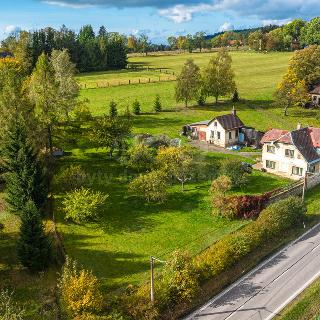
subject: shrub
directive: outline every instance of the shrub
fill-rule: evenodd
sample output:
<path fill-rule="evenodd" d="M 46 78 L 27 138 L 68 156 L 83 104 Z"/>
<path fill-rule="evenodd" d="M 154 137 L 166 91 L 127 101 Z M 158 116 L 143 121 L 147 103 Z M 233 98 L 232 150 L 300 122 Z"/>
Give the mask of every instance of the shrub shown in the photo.
<path fill-rule="evenodd" d="M 99 213 L 100 208 L 108 197 L 108 195 L 104 195 L 100 192 L 96 192 L 86 188 L 82 187 L 83 188 L 73 190 L 68 193 L 62 203 L 63 205 L 63 209 L 66 214 L 66 219 L 79 223 L 86 221 L 93 220 L 97 218 Z"/>
<path fill-rule="evenodd" d="M 241 161 L 234 159 L 228 158 L 221 162 L 220 175 L 224 175 L 229 177 L 230 178 L 232 183 L 232 187 L 236 188 L 244 186 L 247 182 L 248 178 L 247 179 L 248 174 L 244 169 L 244 167 Z"/>
<path fill-rule="evenodd" d="M 71 165 L 71 166 L 62 171 L 55 179 L 55 184 L 59 189 L 60 187 L 63 191 L 67 191 L 82 187 L 88 184 L 88 176 L 86 172 L 84 171 L 80 165 Z"/>
<path fill-rule="evenodd" d="M 162 285 L 165 289 L 167 298 L 170 305 L 175 305 L 175 304 L 183 301 L 190 302 L 195 296 L 199 290 L 199 284 L 198 280 L 199 276 L 192 259 L 190 255 L 182 252 L 176 251 L 171 256 L 168 260 L 164 268 L 164 284 Z"/>
<path fill-rule="evenodd" d="M 267 203 L 270 197 L 268 193 L 263 195 L 248 195 L 229 197 L 228 200 L 230 204 L 230 207 L 233 208 L 235 216 L 239 218 L 251 219 L 257 217 L 263 209 L 265 209 L 267 205 Z"/>
<path fill-rule="evenodd" d="M 167 174 L 160 170 L 155 170 L 140 176 L 136 178 L 131 182 L 129 186 L 129 190 L 134 194 L 138 196 L 143 197 L 149 202 L 153 201 L 158 202 L 163 202 L 167 195 Z"/>
<path fill-rule="evenodd" d="M 204 106 L 206 102 L 206 99 L 204 95 L 200 95 L 197 100 L 198 105 L 200 106 Z"/>
<path fill-rule="evenodd" d="M 227 192 L 231 190 L 232 184 L 231 179 L 227 176 L 223 175 L 218 177 L 217 179 L 213 180 L 209 191 L 211 195 L 211 202 L 214 214 L 218 214 L 223 216 L 229 219 L 233 219 L 235 216 L 235 211 L 232 205 L 229 200 L 229 196 L 227 196 Z"/>
<path fill-rule="evenodd" d="M 141 106 L 138 100 L 136 100 L 133 102 L 132 109 L 134 114 L 136 115 L 140 115 L 141 113 Z"/>
<path fill-rule="evenodd" d="M 154 108 L 155 112 L 161 112 L 162 108 L 161 102 L 160 100 L 160 96 L 158 95 L 157 94 L 154 102 Z"/>
<path fill-rule="evenodd" d="M 12 294 L 11 292 L 10 294 L 8 290 L 1 290 L 0 293 L 0 319 L 3 320 L 23 320 L 24 318 L 25 311 L 17 304 L 12 300 Z"/>
<path fill-rule="evenodd" d="M 90 319 L 92 313 L 99 312 L 102 310 L 103 302 L 103 297 L 100 291 L 98 279 L 89 271 L 78 267 L 77 262 L 67 257 L 60 276 L 58 284 L 64 308 L 73 316 L 83 315 L 85 317 L 86 313 L 89 318 L 83 318 L 86 319 Z"/>
<path fill-rule="evenodd" d="M 269 207 L 262 211 L 257 221 L 260 227 L 268 231 L 268 234 L 271 236 L 278 234 L 284 230 L 286 230 L 295 225 L 301 222 L 302 217 L 306 213 L 306 209 L 304 205 L 299 198 L 295 197 L 289 197 L 288 199 L 282 200 L 270 205 Z"/>
<path fill-rule="evenodd" d="M 154 165 L 155 159 L 153 152 L 154 151 L 145 145 L 141 144 L 137 144 L 128 149 L 127 153 L 128 157 L 125 161 L 126 166 L 135 170 L 139 172 L 148 171 L 152 169 Z"/>
<path fill-rule="evenodd" d="M 48 237 L 45 233 L 40 213 L 33 201 L 29 201 L 26 205 L 24 209 L 21 214 L 21 218 L 20 235 L 17 245 L 17 251 L 19 260 L 24 267 L 28 268 L 31 272 L 41 271 L 48 267 L 51 259 L 51 250 Z"/>
<path fill-rule="evenodd" d="M 74 112 L 75 117 L 77 121 L 84 122 L 91 121 L 93 118 L 89 108 L 86 103 L 79 103 L 75 108 L 73 112 Z"/>

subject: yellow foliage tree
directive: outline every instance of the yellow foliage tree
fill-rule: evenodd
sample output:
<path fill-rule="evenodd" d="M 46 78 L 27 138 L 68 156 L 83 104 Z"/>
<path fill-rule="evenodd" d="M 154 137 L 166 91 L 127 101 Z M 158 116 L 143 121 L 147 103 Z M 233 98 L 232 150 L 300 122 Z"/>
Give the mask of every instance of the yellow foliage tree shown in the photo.
<path fill-rule="evenodd" d="M 68 312 L 74 316 L 90 313 L 101 312 L 103 305 L 103 297 L 99 288 L 99 280 L 91 273 L 93 272 L 83 269 L 79 269 L 76 262 L 67 257 L 58 285 L 59 287 L 63 304 Z"/>
<path fill-rule="evenodd" d="M 278 85 L 277 90 L 275 94 L 276 101 L 276 105 L 284 108 L 284 115 L 287 116 L 288 112 L 288 107 L 296 105 L 301 105 L 301 106 L 309 100 L 309 97 L 307 87 L 305 80 L 300 80 L 292 68 L 289 68 L 287 72 L 284 76 L 282 80 Z"/>

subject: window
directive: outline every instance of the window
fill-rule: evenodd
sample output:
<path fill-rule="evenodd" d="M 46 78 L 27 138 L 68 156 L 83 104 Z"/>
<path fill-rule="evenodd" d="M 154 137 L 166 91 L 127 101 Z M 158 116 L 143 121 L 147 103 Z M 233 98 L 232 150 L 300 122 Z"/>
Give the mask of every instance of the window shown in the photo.
<path fill-rule="evenodd" d="M 311 173 L 315 173 L 316 171 L 316 167 L 314 166 L 310 166 L 309 171 Z"/>
<path fill-rule="evenodd" d="M 211 131 L 211 138 L 214 138 L 214 131 Z"/>
<path fill-rule="evenodd" d="M 294 150 L 286 149 L 285 150 L 285 156 L 290 158 L 294 158 Z"/>
<path fill-rule="evenodd" d="M 302 176 L 303 174 L 303 168 L 301 168 L 293 166 L 292 169 L 292 174 L 295 175 Z"/>
<path fill-rule="evenodd" d="M 229 140 L 233 139 L 232 138 L 232 132 L 229 132 Z"/>
<path fill-rule="evenodd" d="M 267 145 L 267 152 L 270 153 L 275 153 L 275 146 L 271 145 Z"/>
<path fill-rule="evenodd" d="M 238 138 L 239 137 L 239 133 L 238 129 L 235 133 L 235 137 Z"/>
<path fill-rule="evenodd" d="M 272 161 L 266 160 L 266 168 L 273 169 L 275 169 L 276 165 L 276 162 Z"/>
<path fill-rule="evenodd" d="M 215 128 L 217 126 L 217 122 L 215 120 L 214 124 Z"/>
<path fill-rule="evenodd" d="M 221 133 L 219 132 L 217 132 L 217 138 L 219 141 L 221 137 Z"/>

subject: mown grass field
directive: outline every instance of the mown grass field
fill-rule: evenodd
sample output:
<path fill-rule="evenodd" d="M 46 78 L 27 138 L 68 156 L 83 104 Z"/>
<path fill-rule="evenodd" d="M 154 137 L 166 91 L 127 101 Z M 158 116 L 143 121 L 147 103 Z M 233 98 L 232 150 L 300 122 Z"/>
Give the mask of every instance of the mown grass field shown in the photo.
<path fill-rule="evenodd" d="M 141 104 L 143 115 L 134 118 L 135 132 L 167 133 L 173 136 L 178 136 L 183 125 L 200 120 L 210 119 L 217 115 L 229 112 L 234 104 L 226 98 L 217 105 L 212 104 L 213 99 L 209 98 L 205 107 L 199 107 L 194 100 L 186 110 L 183 105 L 175 102 L 174 95 L 175 82 L 162 82 L 157 83 L 134 85 L 126 85 L 107 88 L 81 90 L 81 96 L 90 100 L 89 106 L 94 115 L 100 115 L 108 112 L 108 105 L 111 100 L 116 100 L 120 111 L 124 111 L 127 107 L 131 107 L 133 100 L 138 99 Z M 279 81 L 286 70 L 292 53 L 273 53 L 263 54 L 251 52 L 231 52 L 237 85 L 242 102 L 235 104 L 241 118 L 246 125 L 255 127 L 260 130 L 265 130 L 276 127 L 287 129 L 294 129 L 299 121 L 306 125 L 320 125 L 320 121 L 317 117 L 318 112 L 314 110 L 303 110 L 299 108 L 292 108 L 289 112 L 289 116 L 285 117 L 282 109 L 272 105 L 273 94 Z M 166 56 L 133 57 L 129 59 L 129 63 L 163 69 L 178 74 L 187 58 L 192 58 L 200 67 L 204 67 L 215 53 L 196 53 Z M 79 76 L 81 83 L 88 83 L 97 78 L 115 82 L 119 79 L 135 77 L 145 75 L 148 71 L 135 71 L 127 70 L 112 73 L 111 72 Z M 160 95 L 164 111 L 158 114 L 153 113 L 153 102 L 157 94 Z M 149 72 L 154 75 L 154 70 Z"/>

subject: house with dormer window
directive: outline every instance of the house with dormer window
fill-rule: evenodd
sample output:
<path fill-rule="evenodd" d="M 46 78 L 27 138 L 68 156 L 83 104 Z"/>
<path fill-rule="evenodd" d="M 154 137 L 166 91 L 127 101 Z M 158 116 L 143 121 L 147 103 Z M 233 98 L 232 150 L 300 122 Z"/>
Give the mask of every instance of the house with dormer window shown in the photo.
<path fill-rule="evenodd" d="M 265 133 L 261 141 L 263 145 L 262 154 L 262 166 L 266 171 L 288 177 L 294 179 L 300 179 L 306 175 L 306 173 L 320 173 L 320 128 L 309 127 L 303 128 L 299 124 L 297 129 L 293 131 L 289 131 L 277 129 L 273 129 Z"/>

